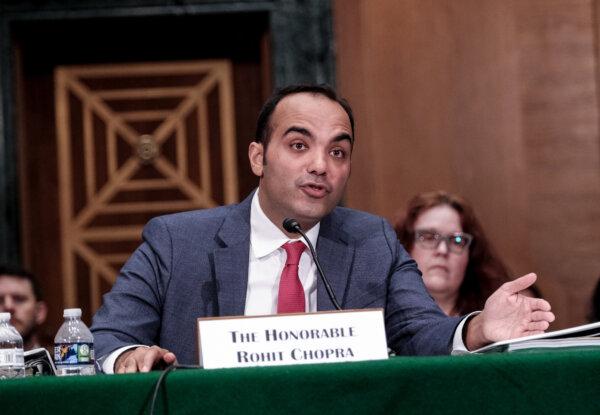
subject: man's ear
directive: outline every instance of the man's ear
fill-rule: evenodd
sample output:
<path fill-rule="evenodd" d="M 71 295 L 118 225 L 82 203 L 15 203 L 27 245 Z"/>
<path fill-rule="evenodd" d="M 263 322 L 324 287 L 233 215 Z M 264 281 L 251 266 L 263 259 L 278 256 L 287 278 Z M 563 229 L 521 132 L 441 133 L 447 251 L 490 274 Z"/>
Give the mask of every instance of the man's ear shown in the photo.
<path fill-rule="evenodd" d="M 35 307 L 35 321 L 37 325 L 40 325 L 44 323 L 46 319 L 47 315 L 47 304 L 43 301 L 37 301 Z"/>
<path fill-rule="evenodd" d="M 264 161 L 264 144 L 257 142 L 251 142 L 249 146 L 248 152 L 250 165 L 253 172 L 257 177 L 262 177 L 263 173 Z"/>

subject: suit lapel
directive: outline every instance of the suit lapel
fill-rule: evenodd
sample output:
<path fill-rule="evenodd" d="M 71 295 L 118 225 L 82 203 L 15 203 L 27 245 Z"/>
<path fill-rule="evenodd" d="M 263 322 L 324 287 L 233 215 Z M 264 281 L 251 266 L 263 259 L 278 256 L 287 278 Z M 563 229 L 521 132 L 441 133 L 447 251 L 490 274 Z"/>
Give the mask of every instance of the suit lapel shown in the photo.
<path fill-rule="evenodd" d="M 217 242 L 221 247 L 215 249 L 214 254 L 215 277 L 217 281 L 217 292 L 220 316 L 236 316 L 244 314 L 248 279 L 249 247 L 250 241 L 250 208 L 253 192 L 240 204 L 232 208 L 232 212 L 225 219 L 221 228 L 217 234 Z"/>
<path fill-rule="evenodd" d="M 339 213 L 335 209 L 331 214 L 322 219 L 317 245 L 317 254 L 325 275 L 330 284 L 338 302 L 343 308 L 345 301 L 345 294 L 350 274 L 350 270 L 354 254 L 354 249 L 347 234 L 341 227 L 342 221 Z M 317 307 L 318 311 L 334 310 L 335 308 L 328 295 L 324 285 L 319 275 L 317 275 Z"/>
<path fill-rule="evenodd" d="M 216 237 L 220 247 L 214 250 L 215 277 L 217 282 L 217 292 L 220 316 L 230 316 L 243 315 L 245 310 L 246 295 L 248 280 L 248 272 L 250 241 L 250 209 L 253 192 L 240 204 L 232 208 L 231 212 L 225 219 Z M 342 307 L 346 301 L 345 295 L 354 254 L 354 248 L 348 235 L 342 228 L 342 220 L 339 211 L 335 210 L 322 220 L 317 245 L 317 254 L 324 272 L 338 301 Z M 317 275 L 317 311 L 335 310 L 320 276 Z"/>

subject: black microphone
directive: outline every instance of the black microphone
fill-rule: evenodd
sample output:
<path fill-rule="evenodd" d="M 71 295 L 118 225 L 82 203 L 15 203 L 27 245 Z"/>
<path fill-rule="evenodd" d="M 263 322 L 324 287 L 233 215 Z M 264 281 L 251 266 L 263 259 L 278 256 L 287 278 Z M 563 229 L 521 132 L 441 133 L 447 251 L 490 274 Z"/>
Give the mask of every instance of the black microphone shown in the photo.
<path fill-rule="evenodd" d="M 326 289 L 328 295 L 331 301 L 337 310 L 342 310 L 328 281 L 324 274 L 315 251 L 313 246 L 309 239 L 306 235 L 302 230 L 297 220 L 292 218 L 285 218 L 283 222 L 283 227 L 287 232 L 292 233 L 299 233 L 304 239 L 306 241 L 316 265 L 319 274 Z"/>

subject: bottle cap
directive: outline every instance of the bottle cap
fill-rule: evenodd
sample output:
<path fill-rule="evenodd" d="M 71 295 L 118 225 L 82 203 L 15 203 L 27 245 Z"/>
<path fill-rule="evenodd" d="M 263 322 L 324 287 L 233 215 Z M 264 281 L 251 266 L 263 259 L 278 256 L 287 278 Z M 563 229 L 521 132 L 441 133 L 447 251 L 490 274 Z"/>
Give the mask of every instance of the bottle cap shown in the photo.
<path fill-rule="evenodd" d="M 0 322 L 10 321 L 11 315 L 9 312 L 1 312 L 0 315 Z"/>
<path fill-rule="evenodd" d="M 68 309 L 64 309 L 63 316 L 64 317 L 81 317 L 82 313 L 81 309 L 79 308 L 72 308 Z"/>

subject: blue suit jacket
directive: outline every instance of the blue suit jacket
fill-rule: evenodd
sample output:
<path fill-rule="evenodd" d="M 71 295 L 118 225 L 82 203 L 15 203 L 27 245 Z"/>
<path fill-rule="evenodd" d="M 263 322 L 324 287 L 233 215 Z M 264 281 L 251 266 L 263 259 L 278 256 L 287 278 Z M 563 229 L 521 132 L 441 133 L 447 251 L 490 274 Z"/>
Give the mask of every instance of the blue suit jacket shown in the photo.
<path fill-rule="evenodd" d="M 143 242 L 124 266 L 111 291 L 104 296 L 102 306 L 94 317 L 92 328 L 97 356 L 103 356 L 120 347 L 132 344 L 158 345 L 175 353 L 181 364 L 197 364 L 196 318 L 211 316 L 238 316 L 244 314 L 248 276 L 251 195 L 240 204 L 163 216 L 152 219 L 143 230 Z M 460 319 L 445 316 L 427 292 L 415 263 L 398 242 L 395 232 L 384 218 L 337 206 L 330 214 L 322 219 L 317 244 L 317 253 L 323 269 L 343 309 L 384 308 L 388 344 L 396 353 L 415 355 L 446 354 L 450 351 L 453 334 Z M 320 278 L 317 287 L 317 306 L 319 311 L 334 309 Z"/>

